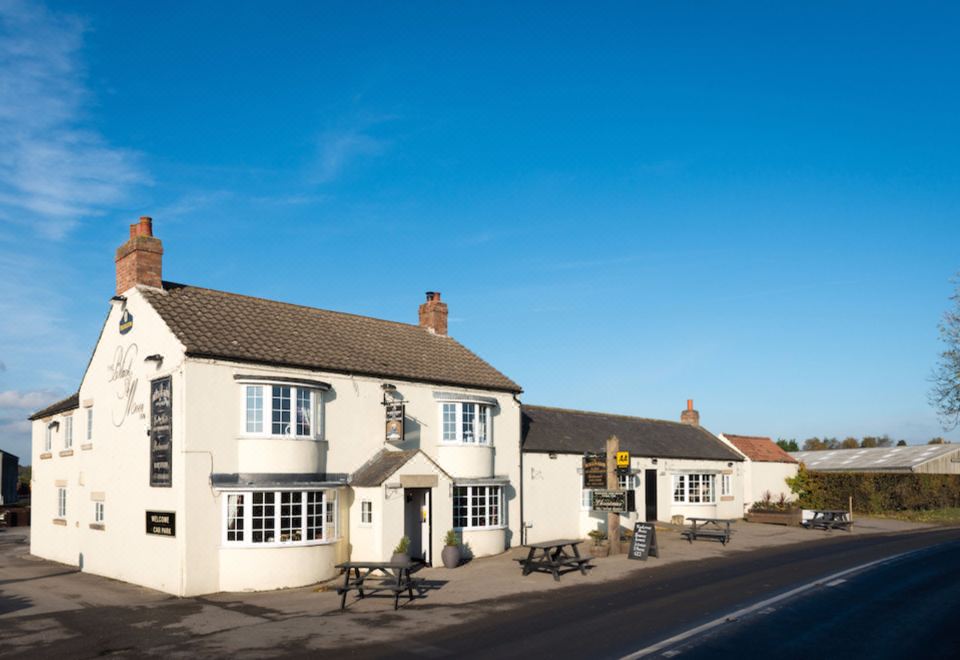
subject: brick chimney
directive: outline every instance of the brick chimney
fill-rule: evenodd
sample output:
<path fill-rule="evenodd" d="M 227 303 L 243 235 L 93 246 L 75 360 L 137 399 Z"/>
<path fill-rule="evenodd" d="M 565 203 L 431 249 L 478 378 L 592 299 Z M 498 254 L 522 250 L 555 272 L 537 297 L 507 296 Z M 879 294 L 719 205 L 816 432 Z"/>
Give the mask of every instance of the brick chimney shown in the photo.
<path fill-rule="evenodd" d="M 152 218 L 144 216 L 139 219 L 138 223 L 130 225 L 130 239 L 116 250 L 116 292 L 118 296 L 138 284 L 157 288 L 162 288 L 162 242 L 153 236 L 152 225 Z"/>
<path fill-rule="evenodd" d="M 426 292 L 426 302 L 419 306 L 419 325 L 427 329 L 432 333 L 443 336 L 447 335 L 447 331 L 448 309 L 446 304 L 441 301 L 441 292 Z"/>
<path fill-rule="evenodd" d="M 687 409 L 682 412 L 680 418 L 681 423 L 687 424 L 695 426 L 700 426 L 700 421 L 699 412 L 693 408 L 693 399 L 687 399 Z"/>

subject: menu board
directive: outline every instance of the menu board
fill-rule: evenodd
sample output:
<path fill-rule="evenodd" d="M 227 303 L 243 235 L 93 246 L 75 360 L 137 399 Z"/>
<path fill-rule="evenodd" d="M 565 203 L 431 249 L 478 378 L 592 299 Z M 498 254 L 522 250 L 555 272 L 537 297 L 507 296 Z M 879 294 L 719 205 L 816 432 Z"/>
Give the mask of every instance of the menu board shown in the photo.
<path fill-rule="evenodd" d="M 171 376 L 151 381 L 150 396 L 151 415 L 150 432 L 150 487 L 172 487 L 172 383 Z"/>
<path fill-rule="evenodd" d="M 650 556 L 659 557 L 655 525 L 651 523 L 641 522 L 636 522 L 634 529 L 634 535 L 629 549 L 628 556 L 629 559 L 645 560 Z"/>

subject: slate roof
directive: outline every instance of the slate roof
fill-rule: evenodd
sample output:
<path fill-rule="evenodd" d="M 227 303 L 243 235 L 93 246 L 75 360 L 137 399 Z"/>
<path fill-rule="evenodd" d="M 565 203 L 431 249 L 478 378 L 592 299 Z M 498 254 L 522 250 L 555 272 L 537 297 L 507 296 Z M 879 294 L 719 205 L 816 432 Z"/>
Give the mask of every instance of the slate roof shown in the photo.
<path fill-rule="evenodd" d="M 675 422 L 593 412 L 522 405 L 522 446 L 524 452 L 548 452 L 580 454 L 587 451 L 604 451 L 606 439 L 613 434 L 619 438 L 621 450 L 625 450 L 636 456 L 666 458 L 704 459 L 730 461 L 743 461 L 742 456 L 701 427 Z"/>
<path fill-rule="evenodd" d="M 285 303 L 168 282 L 163 282 L 163 291 L 144 287 L 141 292 L 184 346 L 188 355 L 311 369 L 350 374 L 368 375 L 520 393 L 520 386 L 450 337 L 436 335 L 418 326 Z"/>
<path fill-rule="evenodd" d="M 415 455 L 419 450 L 389 450 L 383 449 L 356 471 L 349 480 L 349 484 L 353 487 L 376 487 L 381 485 Z"/>
<path fill-rule="evenodd" d="M 797 463 L 798 461 L 776 444 L 769 437 L 751 436 L 745 436 L 730 434 L 723 434 L 725 438 L 731 442 L 737 450 L 746 455 L 753 462 L 764 462 Z"/>
<path fill-rule="evenodd" d="M 791 452 L 791 456 L 803 463 L 812 471 L 880 472 L 885 471 L 894 471 L 903 472 L 912 471 L 916 466 L 955 451 L 960 459 L 960 445 L 944 444 L 942 445 L 926 445 L 883 448 L 843 449 L 835 450 Z"/>
<path fill-rule="evenodd" d="M 56 402 L 41 410 L 36 412 L 28 418 L 31 421 L 44 418 L 59 413 L 78 408 L 79 406 L 79 391 L 61 400 Z"/>

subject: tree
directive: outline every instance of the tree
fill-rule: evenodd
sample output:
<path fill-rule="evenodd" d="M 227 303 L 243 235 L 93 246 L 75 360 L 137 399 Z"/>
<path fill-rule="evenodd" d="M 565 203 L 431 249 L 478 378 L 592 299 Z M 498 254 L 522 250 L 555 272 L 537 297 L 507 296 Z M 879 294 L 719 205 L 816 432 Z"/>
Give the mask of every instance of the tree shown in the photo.
<path fill-rule="evenodd" d="M 827 448 L 823 441 L 816 437 L 812 437 L 814 438 L 809 438 L 804 441 L 803 448 L 804 451 L 819 451 L 823 450 Z"/>
<path fill-rule="evenodd" d="M 874 448 L 878 447 L 878 438 L 868 436 L 863 438 L 860 444 L 860 447 L 865 448 Z"/>
<path fill-rule="evenodd" d="M 950 299 L 954 303 L 953 307 L 945 313 L 939 325 L 940 338 L 945 346 L 934 369 L 932 379 L 933 385 L 929 397 L 931 405 L 936 409 L 945 430 L 956 428 L 960 422 L 960 276 L 954 280 L 958 285 Z"/>
<path fill-rule="evenodd" d="M 856 438 L 850 437 L 846 437 L 841 443 L 840 447 L 843 449 L 851 449 L 856 448 L 860 445 Z"/>
<path fill-rule="evenodd" d="M 941 437 L 937 437 L 932 439 L 927 443 L 930 445 L 938 445 L 947 444 L 947 442 Z"/>
<path fill-rule="evenodd" d="M 888 435 L 884 434 L 883 436 L 878 439 L 877 444 L 878 447 L 884 448 L 893 447 L 893 441 Z"/>
<path fill-rule="evenodd" d="M 788 440 L 780 438 L 776 443 L 780 448 L 787 452 L 793 452 L 800 451 L 799 446 L 795 439 Z"/>
<path fill-rule="evenodd" d="M 902 440 L 897 441 L 896 446 L 898 447 L 907 446 L 907 442 L 905 440 L 901 439 Z"/>

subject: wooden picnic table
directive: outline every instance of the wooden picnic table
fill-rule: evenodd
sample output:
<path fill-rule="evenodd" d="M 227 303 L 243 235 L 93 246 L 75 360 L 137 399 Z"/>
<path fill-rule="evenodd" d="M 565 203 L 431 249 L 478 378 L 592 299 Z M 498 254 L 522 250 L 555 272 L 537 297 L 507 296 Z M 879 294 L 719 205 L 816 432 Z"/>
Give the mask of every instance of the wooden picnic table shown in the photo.
<path fill-rule="evenodd" d="M 699 538 L 708 538 L 720 540 L 723 546 L 730 541 L 732 535 L 732 531 L 730 527 L 734 520 L 730 519 L 705 518 L 701 517 L 690 517 L 686 519 L 691 522 L 691 528 L 682 531 L 681 534 L 686 537 L 690 543 Z"/>
<path fill-rule="evenodd" d="M 400 594 L 407 590 L 411 602 L 414 598 L 413 589 L 413 581 L 410 575 L 412 569 L 415 565 L 413 561 L 399 562 L 373 562 L 349 561 L 334 566 L 344 571 L 344 585 L 336 589 L 341 598 L 341 609 L 345 609 L 347 593 L 355 589 L 358 593 L 358 598 L 362 599 L 367 595 L 364 591 L 365 586 L 372 592 L 383 590 L 393 591 L 395 603 L 395 610 L 398 609 Z M 365 584 L 369 579 L 373 579 L 375 585 L 371 588 Z"/>
<path fill-rule="evenodd" d="M 579 569 L 582 574 L 586 576 L 588 564 L 592 560 L 592 556 L 581 556 L 578 547 L 584 541 L 569 539 L 560 539 L 524 545 L 530 549 L 526 558 L 516 559 L 521 565 L 524 577 L 535 571 L 551 573 L 558 582 L 564 569 L 573 570 Z"/>
<path fill-rule="evenodd" d="M 809 529 L 820 529 L 829 531 L 835 529 L 842 529 L 850 532 L 853 522 L 848 511 L 844 510 L 825 510 L 813 510 L 814 515 L 812 519 L 802 522 L 803 526 Z"/>

